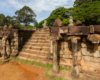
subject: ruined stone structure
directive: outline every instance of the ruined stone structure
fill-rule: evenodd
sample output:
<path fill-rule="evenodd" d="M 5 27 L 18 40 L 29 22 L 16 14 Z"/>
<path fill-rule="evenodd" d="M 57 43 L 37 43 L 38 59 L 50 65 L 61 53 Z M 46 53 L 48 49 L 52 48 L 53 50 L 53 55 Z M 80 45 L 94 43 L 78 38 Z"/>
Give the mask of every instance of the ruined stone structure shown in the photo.
<path fill-rule="evenodd" d="M 86 71 L 96 71 L 100 70 L 100 43 L 99 45 L 100 39 L 100 34 L 99 36 L 100 30 L 99 25 L 97 26 L 77 26 L 71 27 L 67 26 L 65 27 L 61 27 L 43 28 L 35 30 L 18 30 L 20 31 L 15 30 L 15 38 L 11 39 L 15 42 L 12 46 L 12 53 L 19 51 L 19 53 L 18 57 L 22 59 L 34 61 L 45 63 L 52 63 L 57 64 L 53 66 L 54 69 L 57 68 L 57 65 L 73 66 L 76 70 L 78 75 L 79 71 L 85 70 Z M 14 46 L 16 47 L 13 47 Z"/>
<path fill-rule="evenodd" d="M 28 41 L 25 43 L 24 44 L 21 51 L 19 53 L 19 57 L 23 59 L 30 60 L 32 60 L 40 62 L 49 63 L 49 62 L 51 59 L 50 58 L 52 54 L 50 54 L 50 34 L 49 29 L 44 28 L 46 29 L 41 29 L 31 32 L 31 35 Z M 25 32 L 30 32 L 28 31 L 24 32 L 27 34 L 24 34 L 23 32 L 22 37 L 23 39 L 24 37 L 23 41 L 24 39 L 25 41 L 25 36 L 27 38 L 28 35 L 29 37 L 28 33 Z"/>
<path fill-rule="evenodd" d="M 98 33 L 98 36 L 90 33 L 90 35 L 88 36 L 90 28 L 86 26 L 84 27 L 78 27 L 78 29 L 77 26 L 73 28 L 75 29 L 69 28 L 70 32 L 67 32 L 67 28 L 68 27 L 64 28 L 63 27 L 60 29 L 57 27 L 50 29 L 47 28 L 43 29 L 44 28 L 34 31 L 29 39 L 25 44 L 22 49 L 19 53 L 19 57 L 23 59 L 34 61 L 36 61 L 46 63 L 52 63 L 53 61 L 53 57 L 54 49 L 53 44 L 55 40 L 57 43 L 57 52 L 56 52 L 59 56 L 59 64 L 61 65 L 72 66 L 73 64 L 73 58 L 72 60 L 73 54 L 72 45 L 75 45 L 71 42 L 73 38 L 74 37 L 75 37 L 77 41 L 76 47 L 77 47 L 75 52 L 76 60 L 75 65 L 81 70 L 95 71 L 99 69 L 100 63 L 100 52 L 99 47 L 100 47 L 99 42 L 100 40 L 99 35 L 99 31 L 100 30 L 96 29 L 97 28 L 99 28 L 95 26 L 95 32 Z M 94 35 L 95 37 L 95 39 L 91 37 Z M 78 31 L 80 32 L 77 32 Z M 67 36 L 66 34 L 67 33 Z M 97 44 L 94 44 L 95 43 Z"/>
<path fill-rule="evenodd" d="M 1 40 L 0 41 L 1 46 L 0 47 L 0 54 L 1 56 L 3 61 L 7 61 L 5 60 L 7 59 L 11 56 L 9 55 L 17 55 L 18 53 L 18 30 L 16 30 L 12 29 L 12 28 L 11 24 L 10 26 L 5 25 L 1 31 L 0 32 L 1 32 L 0 37 Z"/>

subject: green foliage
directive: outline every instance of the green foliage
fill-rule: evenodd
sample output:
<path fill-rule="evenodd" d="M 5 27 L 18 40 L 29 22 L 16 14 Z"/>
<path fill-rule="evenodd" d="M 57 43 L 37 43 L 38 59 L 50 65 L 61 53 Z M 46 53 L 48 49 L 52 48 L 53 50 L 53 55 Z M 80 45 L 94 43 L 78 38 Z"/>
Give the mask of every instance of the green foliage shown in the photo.
<path fill-rule="evenodd" d="M 84 3 L 85 2 L 91 2 L 100 1 L 100 0 L 76 0 L 74 3 L 75 6 L 78 6 Z"/>
<path fill-rule="evenodd" d="M 46 19 L 45 20 L 47 20 L 47 25 L 49 26 L 53 26 L 55 20 L 58 18 L 62 21 L 62 25 L 68 25 L 69 22 L 68 19 L 69 16 L 68 13 L 71 13 L 74 18 L 74 21 L 78 22 L 77 21 L 83 22 L 81 23 L 84 24 L 88 25 L 95 24 L 93 25 L 97 24 L 100 24 L 100 0 L 76 0 L 74 4 L 74 7 L 72 8 L 67 9 L 67 8 L 62 7 L 56 8 L 58 9 L 53 10 L 49 17 Z M 34 18 L 36 18 L 36 14 L 34 12 L 30 7 L 26 6 L 23 7 L 23 8 L 15 12 L 16 16 L 17 17 L 5 16 L 4 14 L 0 14 L 0 26 L 2 26 L 6 24 L 7 25 L 11 24 L 15 26 L 19 26 L 19 28 L 24 29 L 28 29 L 28 28 L 26 28 L 24 27 L 27 26 L 30 28 L 29 29 L 32 29 L 34 28 L 28 24 L 33 23 L 34 23 L 34 26 L 38 28 L 42 28 L 43 27 L 42 25 L 44 22 L 44 20 L 40 22 L 41 23 L 37 23 L 36 19 Z M 25 26 L 24 26 L 20 24 L 23 23 Z"/>
<path fill-rule="evenodd" d="M 0 14 L 0 26 L 8 25 L 12 24 L 14 26 L 18 26 L 20 24 L 15 20 L 14 19 L 14 18 L 10 16 L 5 16 L 4 14 Z"/>
<path fill-rule="evenodd" d="M 36 25 L 34 26 L 37 28 L 42 28 L 43 26 L 44 20 L 40 22 Z"/>
<path fill-rule="evenodd" d="M 67 14 L 72 12 L 72 8 L 66 9 L 68 8 L 60 7 L 56 9 L 52 11 L 52 12 L 48 18 L 46 19 L 45 20 L 47 20 L 47 24 L 49 27 L 53 26 L 55 20 L 59 18 L 62 22 L 62 25 L 66 26 L 67 24 L 68 26 L 69 20 L 68 21 L 69 15 Z M 44 27 L 42 25 L 44 21 L 43 19 L 43 21 L 40 22 L 37 27 L 39 28 Z"/>
<path fill-rule="evenodd" d="M 4 24 L 7 25 L 14 24 L 13 17 L 9 16 L 6 16 L 5 19 Z"/>
<path fill-rule="evenodd" d="M 3 26 L 4 25 L 5 15 L 1 14 L 0 15 L 0 26 Z"/>
<path fill-rule="evenodd" d="M 35 20 L 36 15 L 33 10 L 29 7 L 28 6 L 24 6 L 23 8 L 15 12 L 16 16 L 17 14 L 17 19 L 20 23 L 24 23 L 25 25 L 26 26 L 30 24 L 31 23 L 32 23 L 36 22 L 36 18 Z"/>
<path fill-rule="evenodd" d="M 23 8 L 15 12 L 16 16 L 10 17 L 12 16 L 6 16 L 2 14 L 0 14 L 0 26 L 8 25 L 12 24 L 15 28 L 23 29 L 33 29 L 33 26 L 32 26 L 28 24 L 32 23 L 36 24 L 37 23 L 36 18 L 35 20 L 36 15 L 32 9 L 27 6 L 24 6 Z M 25 26 L 22 25 L 21 23 L 25 24 Z M 25 27 L 26 25 L 28 27 L 26 28 Z"/>
<path fill-rule="evenodd" d="M 67 9 L 63 7 L 60 7 L 52 11 L 52 12 L 48 18 L 46 19 L 48 24 L 48 26 L 53 26 L 53 24 L 55 20 L 55 19 L 60 18 L 62 22 L 62 25 L 68 25 L 69 21 L 68 20 L 69 15 L 67 14 L 70 13 L 73 17 L 75 22 L 78 22 L 76 21 L 81 22 L 83 23 L 81 24 L 89 25 L 93 25 L 100 24 L 100 1 L 98 0 L 76 0 L 74 4 L 74 7 L 72 8 Z M 38 25 L 38 26 L 42 26 L 43 22 L 42 20 Z"/>
<path fill-rule="evenodd" d="M 67 19 L 63 19 L 62 24 L 63 25 L 68 25 L 69 24 L 69 20 Z"/>
<path fill-rule="evenodd" d="M 24 29 L 31 30 L 35 28 L 34 26 L 30 25 L 27 26 L 23 25 L 19 25 L 18 28 L 20 29 Z"/>
<path fill-rule="evenodd" d="M 62 20 L 64 25 L 68 23 L 66 22 L 65 24 L 65 21 L 67 21 L 66 17 L 67 19 L 68 17 L 69 16 L 65 14 L 68 13 L 72 10 L 71 9 L 67 9 L 63 7 L 60 7 L 58 8 L 53 11 L 52 12 L 48 18 L 47 19 L 48 25 L 51 26 L 52 26 L 56 18 L 57 19 L 58 18 Z"/>
<path fill-rule="evenodd" d="M 75 20 L 79 20 L 83 22 L 81 23 L 87 24 L 85 25 L 96 24 L 100 24 L 100 1 L 96 1 L 94 2 L 85 2 L 80 5 L 75 6 L 74 9 L 74 18 Z"/>

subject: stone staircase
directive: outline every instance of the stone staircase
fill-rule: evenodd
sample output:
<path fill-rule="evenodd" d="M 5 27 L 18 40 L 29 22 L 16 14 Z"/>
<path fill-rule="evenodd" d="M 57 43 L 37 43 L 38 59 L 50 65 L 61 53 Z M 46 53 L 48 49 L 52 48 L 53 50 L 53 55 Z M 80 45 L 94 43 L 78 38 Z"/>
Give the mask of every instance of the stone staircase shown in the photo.
<path fill-rule="evenodd" d="M 49 60 L 50 54 L 50 34 L 49 29 L 38 29 L 40 30 L 36 30 L 32 35 L 30 39 L 26 42 L 21 51 L 19 54 L 19 58 L 27 60 L 35 61 L 39 62 L 46 63 L 50 62 L 50 58 Z"/>

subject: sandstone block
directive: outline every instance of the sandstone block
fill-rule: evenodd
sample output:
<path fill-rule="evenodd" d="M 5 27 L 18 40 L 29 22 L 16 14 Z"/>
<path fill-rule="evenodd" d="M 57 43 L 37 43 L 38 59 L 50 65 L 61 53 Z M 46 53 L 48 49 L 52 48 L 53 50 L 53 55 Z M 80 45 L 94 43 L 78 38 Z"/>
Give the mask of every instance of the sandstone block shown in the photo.
<path fill-rule="evenodd" d="M 95 57 L 99 58 L 100 56 L 100 52 L 99 51 L 95 51 L 93 55 Z"/>

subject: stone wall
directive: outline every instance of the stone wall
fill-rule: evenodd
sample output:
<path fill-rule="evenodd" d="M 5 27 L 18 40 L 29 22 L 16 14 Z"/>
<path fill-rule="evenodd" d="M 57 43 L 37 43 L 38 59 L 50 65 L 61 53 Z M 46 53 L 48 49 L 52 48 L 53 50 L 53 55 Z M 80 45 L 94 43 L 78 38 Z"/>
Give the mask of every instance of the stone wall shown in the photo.
<path fill-rule="evenodd" d="M 21 42 L 25 43 L 20 46 L 22 46 L 20 52 L 19 51 L 19 56 L 18 57 L 22 59 L 34 61 L 45 63 L 48 63 L 52 61 L 51 55 L 52 56 L 50 53 L 50 34 L 49 29 L 39 29 L 33 32 L 29 35 L 28 34 L 29 31 L 24 31 L 23 35 L 20 37 L 20 41 L 22 37 L 22 41 Z"/>
<path fill-rule="evenodd" d="M 31 36 L 24 46 L 21 52 L 20 53 L 20 57 L 23 59 L 32 60 L 41 62 L 46 63 L 52 63 L 53 57 L 53 53 L 50 52 L 51 49 L 50 40 L 49 30 L 43 29 L 39 30 L 38 30 L 31 34 Z M 76 55 L 77 57 L 77 63 L 78 67 L 82 70 L 96 71 L 96 70 L 100 69 L 99 67 L 100 65 L 100 45 L 93 44 L 87 40 L 86 41 L 82 42 L 84 41 L 79 41 L 78 46 L 78 51 Z M 60 40 L 58 41 L 58 45 L 59 61 L 60 65 L 71 66 L 72 66 L 72 57 L 71 42 L 67 40 Z M 32 45 L 33 44 L 35 45 Z M 38 45 L 39 44 L 41 45 Z"/>
<path fill-rule="evenodd" d="M 12 30 L 12 39 L 9 40 L 10 43 L 9 44 L 10 44 L 10 47 L 7 45 L 7 43 L 6 43 L 6 49 L 9 48 L 10 50 L 8 50 L 11 55 L 14 55 L 14 56 L 18 54 L 18 48 L 20 48 L 18 46 L 19 45 L 19 38 L 18 36 L 19 34 L 17 29 L 14 29 Z M 2 44 L 2 38 L 3 36 L 1 36 L 1 34 L 0 34 L 0 56 L 3 48 L 2 46 L 3 44 Z M 7 50 L 6 50 L 7 51 Z M 7 52 L 6 53 L 7 53 Z"/>
<path fill-rule="evenodd" d="M 95 45 L 87 41 L 86 42 L 82 42 L 80 43 L 79 41 L 79 46 L 78 44 L 79 48 L 77 54 L 76 53 L 77 59 L 77 63 L 78 67 L 82 70 L 91 71 L 95 71 L 100 70 L 100 45 L 95 44 Z M 61 44 L 60 53 L 60 64 L 67 65 L 68 66 L 72 66 L 72 56 L 71 47 L 71 43 L 67 41 L 61 41 L 60 44 Z"/>
<path fill-rule="evenodd" d="M 2 46 L 0 46 L 0 54 L 1 54 Z M 0 45 L 2 45 L 1 41 L 1 37 L 0 40 Z M 0 55 L 0 56 L 1 56 L 2 55 Z"/>
<path fill-rule="evenodd" d="M 34 31 L 25 30 L 19 31 L 17 37 L 13 39 L 16 43 L 12 47 L 15 51 L 16 45 L 18 46 L 19 56 L 20 58 L 28 60 L 37 61 L 45 63 L 52 63 L 53 57 L 53 53 L 50 52 L 51 48 L 50 41 L 51 43 L 50 39 L 51 41 L 50 31 L 47 29 L 42 29 Z M 95 71 L 100 70 L 100 45 L 95 44 L 95 45 L 90 42 L 87 39 L 86 41 L 82 42 L 84 41 L 79 41 L 78 44 L 78 51 L 76 55 L 77 57 L 77 63 L 78 67 L 82 70 L 91 71 Z M 67 40 L 63 40 L 63 39 L 58 41 L 58 45 L 59 61 L 60 65 L 71 66 L 72 66 L 72 57 L 71 42 Z M 1 37 L 0 39 L 0 46 L 1 44 Z M 1 45 L 0 48 L 1 49 L 2 49 Z M 15 35 L 16 37 L 16 34 Z"/>

